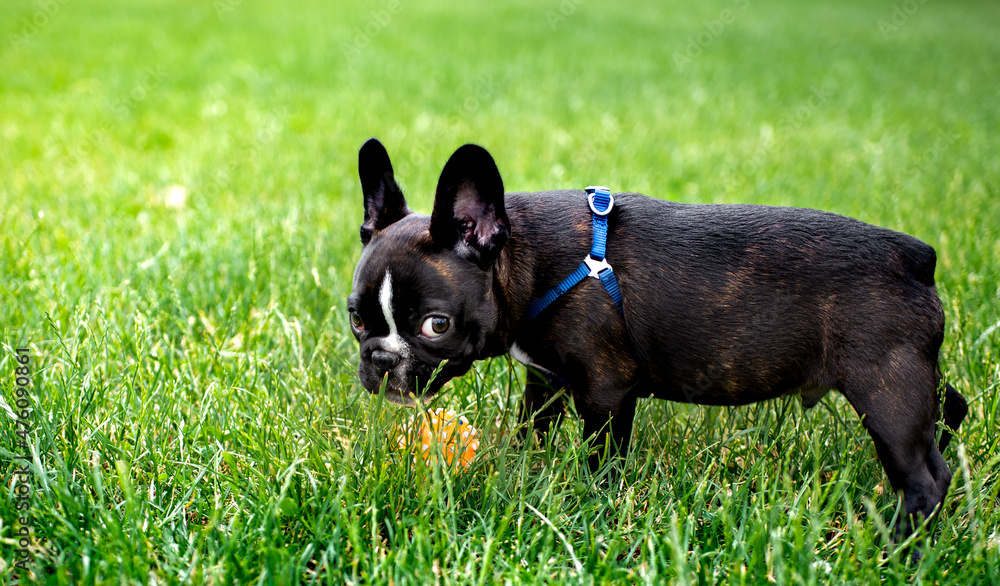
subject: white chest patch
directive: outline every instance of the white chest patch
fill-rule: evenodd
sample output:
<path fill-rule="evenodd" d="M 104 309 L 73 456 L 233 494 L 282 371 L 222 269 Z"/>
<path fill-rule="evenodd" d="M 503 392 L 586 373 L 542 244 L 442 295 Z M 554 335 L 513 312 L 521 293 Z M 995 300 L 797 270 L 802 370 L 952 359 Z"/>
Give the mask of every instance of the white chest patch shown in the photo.
<path fill-rule="evenodd" d="M 385 350 L 397 353 L 404 357 L 409 354 L 409 347 L 399 334 L 393 315 L 393 298 L 391 273 L 387 270 L 384 278 L 379 290 L 379 302 L 385 319 L 388 325 L 390 331 L 384 342 Z"/>
<path fill-rule="evenodd" d="M 555 374 L 551 371 L 534 363 L 529 355 L 516 344 L 513 344 L 510 349 L 509 353 L 511 357 L 526 366 L 550 376 L 555 376 Z"/>
<path fill-rule="evenodd" d="M 533 365 L 531 358 L 516 344 L 513 344 L 510 349 L 510 354 L 512 358 L 525 365 Z"/>

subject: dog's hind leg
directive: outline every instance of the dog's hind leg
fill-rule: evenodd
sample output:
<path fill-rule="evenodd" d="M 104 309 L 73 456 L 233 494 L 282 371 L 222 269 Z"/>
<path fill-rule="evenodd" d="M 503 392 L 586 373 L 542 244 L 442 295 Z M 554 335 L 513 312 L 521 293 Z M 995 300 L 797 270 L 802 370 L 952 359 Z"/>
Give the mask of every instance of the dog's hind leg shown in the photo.
<path fill-rule="evenodd" d="M 957 432 L 960 425 L 968 413 L 968 405 L 964 397 L 951 385 L 946 383 L 943 404 L 943 410 L 944 412 L 943 421 L 946 427 L 942 432 L 939 442 L 938 450 L 943 453 L 951 439 L 953 432 Z"/>
<path fill-rule="evenodd" d="M 935 437 L 938 410 L 936 365 L 929 362 L 926 354 L 909 347 L 898 347 L 886 353 L 885 360 L 876 365 L 862 358 L 851 364 L 842 364 L 839 388 L 863 419 L 863 424 L 872 438 L 883 466 L 894 489 L 903 493 L 907 515 L 898 521 L 895 532 L 896 539 L 901 540 L 909 536 L 921 522 L 932 518 L 943 503 L 953 476 L 936 446 Z"/>

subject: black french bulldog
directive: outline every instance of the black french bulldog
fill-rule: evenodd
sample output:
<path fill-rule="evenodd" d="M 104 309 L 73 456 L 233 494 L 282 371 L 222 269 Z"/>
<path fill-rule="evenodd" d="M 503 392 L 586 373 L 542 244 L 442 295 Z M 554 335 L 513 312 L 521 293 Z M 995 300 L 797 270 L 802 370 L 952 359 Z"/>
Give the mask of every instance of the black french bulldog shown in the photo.
<path fill-rule="evenodd" d="M 966 401 L 951 385 L 943 384 L 938 362 L 945 317 L 934 286 L 935 250 L 914 237 L 817 210 L 753 205 L 697 205 L 668 202 L 633 193 L 616 194 L 607 221 L 607 262 L 616 276 L 622 297 L 621 314 L 600 280 L 584 278 L 529 321 L 529 306 L 578 267 L 593 244 L 593 213 L 583 192 L 570 190 L 506 194 L 495 162 L 486 150 L 471 143 L 456 150 L 441 172 L 432 216 L 412 213 L 396 181 L 388 154 L 380 142 L 370 138 L 358 153 L 365 214 L 360 233 L 363 249 L 348 302 L 352 329 L 360 344 L 359 380 L 373 394 L 385 383 L 386 396 L 397 403 L 429 398 L 449 379 L 464 374 L 476 360 L 508 354 L 529 366 L 521 418 L 543 434 L 564 408 L 550 400 L 554 382 L 571 392 L 586 433 L 601 446 L 609 433 L 620 455 L 628 449 L 637 397 L 712 405 L 742 405 L 798 392 L 810 407 L 832 388 L 841 391 L 862 418 L 894 489 L 903 491 L 907 515 L 896 527 L 897 537 L 909 535 L 922 518 L 929 519 L 943 501 L 953 476 L 941 455 L 952 434 L 946 428 L 935 445 L 941 387 L 944 391 L 944 424 L 955 431 L 967 413 Z M 596 453 L 590 466 L 601 465 Z"/>

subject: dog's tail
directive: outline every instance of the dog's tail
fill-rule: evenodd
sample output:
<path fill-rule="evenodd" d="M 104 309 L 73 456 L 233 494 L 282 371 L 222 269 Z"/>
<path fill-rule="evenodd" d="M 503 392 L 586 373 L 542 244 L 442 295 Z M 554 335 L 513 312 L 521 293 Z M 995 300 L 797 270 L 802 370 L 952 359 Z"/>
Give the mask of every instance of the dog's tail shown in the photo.
<path fill-rule="evenodd" d="M 957 432 L 960 425 L 968 413 L 968 404 L 964 397 L 951 385 L 946 383 L 943 404 L 943 421 L 946 427 L 942 432 L 938 445 L 939 452 L 943 452 L 948 446 L 952 436 L 952 432 Z"/>

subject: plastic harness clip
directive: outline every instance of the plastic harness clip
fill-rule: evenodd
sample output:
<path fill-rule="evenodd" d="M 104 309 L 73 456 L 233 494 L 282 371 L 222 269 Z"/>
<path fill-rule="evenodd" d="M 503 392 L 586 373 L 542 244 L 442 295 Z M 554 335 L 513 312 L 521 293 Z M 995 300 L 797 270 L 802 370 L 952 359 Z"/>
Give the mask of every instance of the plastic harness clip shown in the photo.
<path fill-rule="evenodd" d="M 614 302 L 618 313 L 623 316 L 622 298 L 616 277 L 611 266 L 605 258 L 608 232 L 607 218 L 614 205 L 614 198 L 607 187 L 597 186 L 588 186 L 586 191 L 593 220 L 593 237 L 591 251 L 578 268 L 560 283 L 529 304 L 528 320 L 533 319 L 560 296 L 585 278 L 592 277 L 599 280 Z"/>

